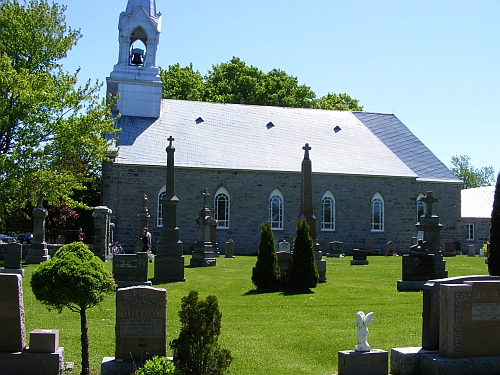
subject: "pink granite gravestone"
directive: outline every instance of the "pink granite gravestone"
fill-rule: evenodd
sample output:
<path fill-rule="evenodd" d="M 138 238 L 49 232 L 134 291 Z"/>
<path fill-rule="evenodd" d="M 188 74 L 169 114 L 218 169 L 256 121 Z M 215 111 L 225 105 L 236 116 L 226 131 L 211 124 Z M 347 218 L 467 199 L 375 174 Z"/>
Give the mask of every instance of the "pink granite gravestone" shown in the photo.
<path fill-rule="evenodd" d="M 0 352 L 22 352 L 26 347 L 26 337 L 24 321 L 23 293 L 22 290 L 22 276 L 15 274 L 0 274 L 0 330 L 1 334 L 0 347 Z"/>

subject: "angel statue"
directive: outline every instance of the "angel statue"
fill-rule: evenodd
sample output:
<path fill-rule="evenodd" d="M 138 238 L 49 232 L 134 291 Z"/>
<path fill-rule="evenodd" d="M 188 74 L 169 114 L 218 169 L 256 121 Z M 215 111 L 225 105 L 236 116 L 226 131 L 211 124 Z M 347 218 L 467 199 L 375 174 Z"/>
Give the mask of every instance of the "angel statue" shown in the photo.
<path fill-rule="evenodd" d="M 355 347 L 354 350 L 358 352 L 368 352 L 371 350 L 370 346 L 367 341 L 367 335 L 369 331 L 368 328 L 371 324 L 373 320 L 373 312 L 369 312 L 366 316 L 362 310 L 357 313 L 357 319 L 355 325 L 357 328 L 357 337 L 358 343 Z"/>

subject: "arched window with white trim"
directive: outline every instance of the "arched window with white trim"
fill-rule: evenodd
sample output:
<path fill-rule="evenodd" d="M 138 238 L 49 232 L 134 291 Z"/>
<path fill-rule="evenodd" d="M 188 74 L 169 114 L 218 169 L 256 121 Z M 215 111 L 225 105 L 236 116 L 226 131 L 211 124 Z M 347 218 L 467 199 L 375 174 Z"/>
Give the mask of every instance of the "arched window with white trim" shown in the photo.
<path fill-rule="evenodd" d="M 283 197 L 281 193 L 277 188 L 271 194 L 269 198 L 269 209 L 268 207 L 269 213 L 268 217 L 271 225 L 272 230 L 283 230 L 284 207 L 284 203 Z"/>
<path fill-rule="evenodd" d="M 423 200 L 425 196 L 422 194 L 420 194 L 417 198 L 417 222 L 419 222 L 421 216 L 426 214 L 427 207 L 425 202 Z"/>
<path fill-rule="evenodd" d="M 228 229 L 230 221 L 229 222 L 230 216 L 230 199 L 229 194 L 224 187 L 220 187 L 215 194 L 214 199 L 215 218 L 217 221 L 217 229 Z"/>
<path fill-rule="evenodd" d="M 371 231 L 375 232 L 377 231 L 379 232 L 384 231 L 384 201 L 382 197 L 378 192 L 373 197 L 371 201 Z"/>
<path fill-rule="evenodd" d="M 335 231 L 335 199 L 333 195 L 330 191 L 326 191 L 322 198 L 321 205 L 321 231 Z"/>
<path fill-rule="evenodd" d="M 163 186 L 160 190 L 158 194 L 157 213 L 157 227 L 163 227 L 163 205 L 162 207 L 161 201 L 165 195 L 166 193 L 166 186 Z"/>

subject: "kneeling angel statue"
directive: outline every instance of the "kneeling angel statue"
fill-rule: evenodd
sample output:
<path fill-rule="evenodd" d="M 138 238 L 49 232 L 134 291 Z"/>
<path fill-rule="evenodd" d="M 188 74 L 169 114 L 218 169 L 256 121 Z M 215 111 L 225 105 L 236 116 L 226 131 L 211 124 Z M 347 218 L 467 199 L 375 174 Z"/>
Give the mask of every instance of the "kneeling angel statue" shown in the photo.
<path fill-rule="evenodd" d="M 357 328 L 357 339 L 358 343 L 355 347 L 354 350 L 358 352 L 368 352 L 371 350 L 370 346 L 367 341 L 367 335 L 369 331 L 367 326 L 370 326 L 373 320 L 373 311 L 365 315 L 363 311 L 359 311 L 357 314 L 357 319 L 355 325 Z"/>

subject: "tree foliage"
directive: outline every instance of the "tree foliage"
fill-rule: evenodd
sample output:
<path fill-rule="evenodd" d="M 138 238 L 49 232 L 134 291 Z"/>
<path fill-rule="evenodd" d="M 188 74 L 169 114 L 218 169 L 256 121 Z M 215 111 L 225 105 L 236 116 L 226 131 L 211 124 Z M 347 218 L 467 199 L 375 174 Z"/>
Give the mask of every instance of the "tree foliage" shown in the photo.
<path fill-rule="evenodd" d="M 314 253 L 314 245 L 312 237 L 310 235 L 310 228 L 305 218 L 299 218 L 297 222 L 296 235 L 294 239 L 292 258 L 292 262 L 290 272 L 291 284 L 298 289 L 306 289 L 315 288 L 317 285 L 319 276 Z"/>
<path fill-rule="evenodd" d="M 260 239 L 256 264 L 252 271 L 252 283 L 259 289 L 272 289 L 278 285 L 280 276 L 280 269 L 278 264 L 278 260 L 276 252 L 275 239 L 269 221 L 266 221 L 261 228 Z"/>
<path fill-rule="evenodd" d="M 476 168 L 472 166 L 470 161 L 470 157 L 466 155 L 461 155 L 457 156 L 453 156 L 451 161 L 452 165 L 451 171 L 455 174 L 455 176 L 461 180 L 463 189 L 474 188 L 483 186 L 487 186 L 494 182 L 494 168 L 491 166 Z"/>
<path fill-rule="evenodd" d="M 169 345 L 173 350 L 174 361 L 177 363 L 181 374 L 202 375 L 219 375 L 223 374 L 228 370 L 233 358 L 229 350 L 221 347 L 218 342 L 218 337 L 220 333 L 222 314 L 219 310 L 217 297 L 211 294 L 204 300 L 198 300 L 198 292 L 193 290 L 181 300 L 181 309 L 179 313 L 181 324 L 181 330 L 178 338 L 171 341 Z"/>
<path fill-rule="evenodd" d="M 490 275 L 495 276 L 500 276 L 500 172 L 497 177 L 493 206 L 491 221 L 490 232 L 489 246 L 488 257 L 488 270 Z"/>
<path fill-rule="evenodd" d="M 0 197 L 10 211 L 23 207 L 29 202 L 36 204 L 36 195 L 40 190 L 44 191 L 49 205 L 64 202 L 73 208 L 83 204 L 72 198 L 74 192 L 85 188 L 84 182 L 88 181 L 91 172 L 99 169 L 101 161 L 109 151 L 110 145 L 104 138 L 105 133 L 116 134 L 110 110 L 112 104 L 99 99 L 98 94 L 101 84 L 88 82 L 82 86 L 77 86 L 77 72 L 73 74 L 64 71 L 61 62 L 81 37 L 80 31 L 67 26 L 64 15 L 65 7 L 57 4 L 50 5 L 46 0 L 30 0 L 22 4 L 16 0 L 7 0 L 0 3 Z"/>
<path fill-rule="evenodd" d="M 86 310 L 95 306 L 103 300 L 106 294 L 114 292 L 116 285 L 110 272 L 104 269 L 102 261 L 90 251 L 86 245 L 80 242 L 75 242 L 60 248 L 55 254 L 53 258 L 43 263 L 32 273 L 31 286 L 36 299 L 46 306 L 49 310 L 55 309 L 60 313 L 65 306 L 72 311 L 80 314 L 82 354 L 82 375 L 90 374 L 88 330 L 87 325 Z"/>
<path fill-rule="evenodd" d="M 247 64 L 237 57 L 233 57 L 229 62 L 214 65 L 203 78 L 198 71 L 194 71 L 192 66 L 181 68 L 179 64 L 169 66 L 168 70 L 161 70 L 160 74 L 164 85 L 163 98 L 170 99 L 198 100 L 202 101 L 241 104 L 276 106 L 302 108 L 315 108 L 335 110 L 342 110 L 363 111 L 357 100 L 351 98 L 346 94 L 328 94 L 317 100 L 316 95 L 308 86 L 299 83 L 296 77 L 290 76 L 280 69 L 273 69 L 266 73 L 256 67 Z"/>

